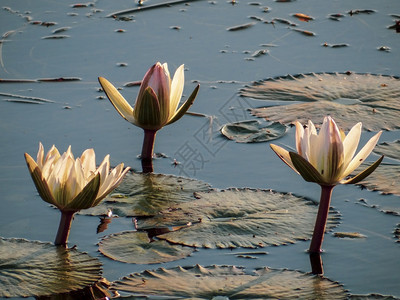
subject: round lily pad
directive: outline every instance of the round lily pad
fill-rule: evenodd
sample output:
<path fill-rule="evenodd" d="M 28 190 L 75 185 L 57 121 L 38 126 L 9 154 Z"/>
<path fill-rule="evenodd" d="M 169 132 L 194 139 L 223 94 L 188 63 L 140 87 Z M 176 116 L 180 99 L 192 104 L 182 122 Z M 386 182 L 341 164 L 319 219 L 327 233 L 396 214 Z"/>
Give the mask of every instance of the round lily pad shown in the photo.
<path fill-rule="evenodd" d="M 101 277 L 102 266 L 98 259 L 91 257 L 87 254 L 78 251 L 55 246 L 49 243 L 43 243 L 35 241 L 28 241 L 24 239 L 0 239 L 0 297 L 24 297 L 48 295 L 68 292 L 81 289 L 98 281 Z"/>
<path fill-rule="evenodd" d="M 253 248 L 294 243 L 298 240 L 306 240 L 311 238 L 318 207 L 313 201 L 285 193 L 280 193 L 269 190 L 241 189 L 229 189 L 221 191 L 212 191 L 205 193 L 196 193 L 198 200 L 187 203 L 182 203 L 160 212 L 156 217 L 138 221 L 141 229 L 189 224 L 178 230 L 156 236 L 173 243 L 196 247 L 215 248 L 231 248 L 242 247 Z M 339 214 L 332 209 L 327 230 L 331 229 L 338 224 Z"/>
<path fill-rule="evenodd" d="M 101 216 L 106 214 L 110 209 L 114 215 L 126 217 L 137 216 L 152 216 L 156 214 L 160 211 L 178 203 L 195 200 L 193 193 L 201 191 L 206 191 L 210 189 L 209 184 L 197 180 L 169 175 L 157 174 L 148 174 L 128 172 L 120 185 L 113 193 L 108 196 L 97 206 L 80 212 L 81 214 Z"/>
<path fill-rule="evenodd" d="M 189 256 L 194 250 L 193 248 L 177 245 L 170 244 L 164 240 L 151 240 L 146 232 L 128 231 L 104 237 L 99 244 L 99 251 L 104 255 L 114 260 L 127 263 L 142 264 L 147 264 L 162 263 L 177 260 Z"/>
<path fill-rule="evenodd" d="M 169 269 L 162 268 L 152 271 L 145 271 L 141 273 L 135 273 L 111 284 L 113 289 L 124 295 L 141 296 L 146 298 L 173 299 L 272 299 L 347 299 L 347 295 L 343 287 L 338 283 L 322 277 L 291 270 L 277 270 L 264 267 L 248 273 L 243 267 L 227 266 L 214 266 L 204 267 L 198 265 L 191 267 L 177 267 Z"/>
<path fill-rule="evenodd" d="M 229 139 L 234 140 L 239 143 L 245 143 L 264 142 L 276 139 L 284 135 L 286 131 L 286 126 L 278 122 L 273 122 L 268 124 L 264 124 L 257 120 L 247 120 L 245 121 L 226 124 L 221 128 L 221 133 Z"/>
<path fill-rule="evenodd" d="M 285 124 L 292 123 L 297 120 L 305 124 L 310 119 L 317 125 L 321 124 L 325 115 L 331 115 L 343 129 L 348 130 L 355 124 L 355 120 L 362 120 L 364 129 L 372 131 L 385 130 L 391 130 L 400 128 L 400 120 L 398 116 L 400 108 L 400 81 L 399 77 L 368 74 L 340 73 L 313 73 L 309 74 L 291 75 L 269 79 L 257 82 L 251 86 L 247 86 L 240 91 L 241 96 L 262 100 L 277 101 L 296 101 L 296 103 L 285 106 L 273 106 L 252 109 L 252 114 L 258 117 L 262 117 L 269 121 L 277 121 Z"/>

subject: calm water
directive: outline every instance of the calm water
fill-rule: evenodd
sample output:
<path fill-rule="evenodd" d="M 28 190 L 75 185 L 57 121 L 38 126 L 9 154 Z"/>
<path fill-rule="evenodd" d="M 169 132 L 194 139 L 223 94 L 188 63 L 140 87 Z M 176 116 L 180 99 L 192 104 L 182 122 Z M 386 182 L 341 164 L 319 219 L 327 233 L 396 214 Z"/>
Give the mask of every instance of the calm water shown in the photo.
<path fill-rule="evenodd" d="M 394 24 L 392 14 L 400 15 L 400 1 L 332 1 L 324 3 L 315 0 L 287 2 L 260 1 L 260 5 L 251 5 L 250 1 L 239 1 L 236 6 L 224 1 L 200 1 L 133 13 L 131 22 L 119 21 L 105 17 L 113 12 L 134 7 L 133 1 L 95 1 L 93 7 L 73 8 L 74 1 L 2 0 L 0 14 L 0 35 L 8 32 L 0 45 L 0 79 L 26 79 L 76 77 L 82 80 L 71 82 L 0 83 L 0 236 L 25 238 L 30 240 L 53 241 L 59 220 L 59 213 L 40 200 L 28 173 L 23 156 L 24 151 L 36 156 L 39 140 L 43 143 L 46 150 L 54 144 L 63 152 L 70 144 L 75 155 L 80 155 L 84 149 L 94 147 L 99 162 L 109 152 L 113 165 L 123 162 L 135 169 L 141 169 L 137 156 L 141 150 L 142 130 L 121 119 L 107 99 L 100 99 L 98 76 L 104 76 L 117 86 L 140 79 L 155 61 L 168 62 L 172 74 L 180 64 L 185 63 L 185 96 L 192 91 L 198 80 L 202 88 L 191 111 L 216 117 L 210 126 L 209 118 L 186 116 L 178 122 L 161 130 L 157 136 L 155 151 L 165 153 L 168 157 L 155 161 L 155 172 L 178 175 L 204 180 L 216 188 L 239 187 L 268 188 L 319 199 L 319 186 L 304 182 L 272 153 L 267 143 L 255 144 L 238 144 L 220 137 L 218 130 L 224 123 L 252 118 L 245 109 L 267 105 L 263 102 L 237 98 L 236 93 L 244 85 L 260 79 L 282 75 L 315 72 L 342 72 L 349 71 L 400 76 L 400 35 L 386 27 Z M 381 293 L 400 297 L 400 273 L 399 246 L 393 237 L 394 228 L 400 221 L 399 217 L 382 213 L 377 209 L 356 204 L 362 198 L 381 207 L 399 207 L 399 197 L 361 190 L 354 186 L 339 186 L 334 191 L 332 205 L 342 213 L 342 222 L 336 231 L 358 231 L 368 237 L 360 240 L 338 239 L 328 234 L 324 242 L 326 251 L 323 255 L 325 276 L 341 283 L 353 294 Z M 183 260 L 157 265 L 131 265 L 111 261 L 98 254 L 96 244 L 104 235 L 134 228 L 130 219 L 118 219 L 102 234 L 95 234 L 99 219 L 95 217 L 77 216 L 72 226 L 69 243 L 101 260 L 104 265 L 104 276 L 111 281 L 133 272 L 162 266 L 228 264 L 245 266 L 250 269 L 262 266 L 310 271 L 309 259 L 305 252 L 309 242 L 267 249 L 269 255 L 253 260 L 234 258 L 228 250 L 202 250 Z M 315 32 L 315 36 L 305 36 L 280 23 L 266 24 L 252 20 L 249 16 L 258 16 L 268 20 L 283 18 L 297 23 L 299 28 Z M 15 95 L 48 99 L 55 103 L 33 104 L 9 102 Z M 275 142 L 294 147 L 294 131 L 289 129 L 287 135 Z M 122 94 L 133 102 L 138 90 L 137 86 L 122 89 Z M 292 13 L 304 13 L 316 19 L 306 24 L 292 17 Z M 267 55 L 251 58 L 251 54 L 261 49 L 263 44 L 273 44 Z M 380 142 L 400 139 L 399 131 L 383 133 Z M 227 28 L 255 21 L 255 26 L 244 30 L 227 32 Z M 348 16 L 347 12 L 356 9 L 374 9 L 376 13 Z M 183 158 L 184 147 L 190 147 L 198 157 L 195 161 Z M 61 39 L 47 39 L 56 28 L 68 29 L 60 34 L 69 36 Z M 53 27 L 29 24 L 27 16 L 34 21 L 57 22 Z M 330 20 L 327 16 L 333 13 L 345 14 L 341 21 Z M 323 43 L 350 45 L 343 48 L 324 48 Z M 374 134 L 365 132 L 362 137 L 362 144 Z M 183 163 L 178 168 L 170 164 L 175 158 Z M 390 52 L 378 51 L 381 46 L 390 47 Z M 263 12 L 263 7 L 269 7 L 269 13 Z"/>

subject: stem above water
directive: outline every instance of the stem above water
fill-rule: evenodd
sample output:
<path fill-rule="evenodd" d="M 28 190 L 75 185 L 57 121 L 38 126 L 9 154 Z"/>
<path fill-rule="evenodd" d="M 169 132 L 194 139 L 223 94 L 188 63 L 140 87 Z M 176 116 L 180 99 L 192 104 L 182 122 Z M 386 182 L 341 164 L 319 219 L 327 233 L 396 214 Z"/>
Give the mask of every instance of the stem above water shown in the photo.
<path fill-rule="evenodd" d="M 77 212 L 73 211 L 61 211 L 61 217 L 57 234 L 54 244 L 58 246 L 59 245 L 66 247 L 69 235 L 72 222 L 74 215 Z"/>
<path fill-rule="evenodd" d="M 310 253 L 320 253 L 326 227 L 330 204 L 332 193 L 334 186 L 329 186 L 321 185 L 321 196 L 316 220 L 313 234 L 309 250 Z"/>
<path fill-rule="evenodd" d="M 152 130 L 144 129 L 144 137 L 141 156 L 143 173 L 144 172 L 145 173 L 153 172 L 153 167 L 152 162 L 155 139 L 157 131 L 156 130 Z"/>

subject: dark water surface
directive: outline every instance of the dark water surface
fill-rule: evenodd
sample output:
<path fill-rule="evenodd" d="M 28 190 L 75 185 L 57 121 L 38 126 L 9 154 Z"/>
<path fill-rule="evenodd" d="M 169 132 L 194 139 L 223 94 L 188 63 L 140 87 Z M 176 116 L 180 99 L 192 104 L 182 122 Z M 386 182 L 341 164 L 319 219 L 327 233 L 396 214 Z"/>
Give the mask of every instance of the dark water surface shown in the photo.
<path fill-rule="evenodd" d="M 184 95 L 189 95 L 198 80 L 202 86 L 191 111 L 213 116 L 213 123 L 207 118 L 187 115 L 178 122 L 163 129 L 157 135 L 155 151 L 164 153 L 169 157 L 155 160 L 155 172 L 190 177 L 208 182 L 215 188 L 240 187 L 269 188 L 319 200 L 319 186 L 305 182 L 280 161 L 270 149 L 268 143 L 240 144 L 224 139 L 217 131 L 224 123 L 252 118 L 245 108 L 267 105 L 261 101 L 238 98 L 236 94 L 241 87 L 254 81 L 281 75 L 315 72 L 352 72 L 394 75 L 400 76 L 400 34 L 386 28 L 394 23 L 393 14 L 400 15 L 400 2 L 396 0 L 372 1 L 295 1 L 291 2 L 259 1 L 259 5 L 243 0 L 234 5 L 224 1 L 199 1 L 132 13 L 132 21 L 119 21 L 105 16 L 117 11 L 137 7 L 133 1 L 97 1 L 85 8 L 73 8 L 74 1 L 2 0 L 0 14 L 0 34 L 5 35 L 0 46 L 0 79 L 80 78 L 80 81 L 0 83 L 0 236 L 25 238 L 30 240 L 53 241 L 59 221 L 59 213 L 46 205 L 38 196 L 26 167 L 23 155 L 25 151 L 35 157 L 40 140 L 48 150 L 54 143 L 63 153 L 70 144 L 76 156 L 91 147 L 95 148 L 98 163 L 106 154 L 111 154 L 111 165 L 122 162 L 140 171 L 140 162 L 137 158 L 142 145 L 142 131 L 122 119 L 99 91 L 98 76 L 103 76 L 121 88 L 125 82 L 141 80 L 148 68 L 157 61 L 168 62 L 171 74 L 181 63 L 186 64 Z M 361 232 L 367 239 L 339 239 L 330 234 L 326 236 L 323 256 L 325 276 L 340 283 L 353 294 L 378 293 L 400 297 L 400 245 L 394 241 L 393 232 L 400 220 L 398 216 L 383 213 L 379 209 L 360 205 L 358 200 L 363 198 L 371 205 L 400 208 L 399 197 L 363 190 L 355 186 L 340 186 L 334 189 L 332 205 L 343 214 L 337 232 Z M 310 242 L 299 242 L 293 245 L 268 248 L 269 255 L 253 260 L 240 259 L 228 254 L 231 250 L 202 250 L 183 260 L 155 265 L 134 265 L 115 262 L 104 257 L 96 250 L 99 240 L 110 233 L 134 229 L 131 220 L 123 218 L 116 219 L 105 232 L 96 235 L 97 217 L 77 216 L 72 226 L 69 243 L 101 260 L 104 266 L 104 277 L 111 281 L 130 273 L 152 268 L 200 264 L 205 265 L 224 264 L 245 266 L 250 269 L 262 266 L 310 271 L 309 258 L 305 252 Z M 275 18 L 287 19 L 298 24 L 298 28 L 314 32 L 316 36 L 306 36 L 278 22 L 273 25 L 254 20 L 249 16 L 257 16 L 269 21 Z M 183 161 L 182 151 L 189 146 L 195 150 L 199 161 Z M 27 100 L 22 97 L 47 99 L 54 102 L 41 104 L 19 103 L 7 100 Z M 291 127 L 285 137 L 275 142 L 294 147 L 294 131 Z M 126 87 L 121 92 L 133 104 L 139 87 Z M 384 132 L 380 140 L 389 142 L 400 138 L 399 131 Z M 295 12 L 313 16 L 315 20 L 304 23 L 291 16 Z M 251 28 L 227 32 L 228 27 L 255 22 Z M 348 10 L 371 9 L 375 13 L 348 15 Z M 56 22 L 53 26 L 32 25 L 27 18 L 33 21 Z M 335 13 L 346 15 L 339 21 L 330 20 L 328 16 Z M 360 144 L 365 143 L 374 133 L 364 131 Z M 65 31 L 56 34 L 67 37 L 54 39 L 53 30 L 66 27 Z M 269 54 L 252 57 L 253 52 L 266 48 Z M 324 43 L 349 45 L 341 48 L 322 47 Z M 184 163 L 176 168 L 171 163 L 174 158 Z M 390 47 L 390 51 L 378 51 L 381 46 Z M 269 13 L 262 12 L 264 7 L 270 7 Z M 144 5 L 157 3 L 149 0 Z M 275 47 L 263 47 L 271 43 Z"/>

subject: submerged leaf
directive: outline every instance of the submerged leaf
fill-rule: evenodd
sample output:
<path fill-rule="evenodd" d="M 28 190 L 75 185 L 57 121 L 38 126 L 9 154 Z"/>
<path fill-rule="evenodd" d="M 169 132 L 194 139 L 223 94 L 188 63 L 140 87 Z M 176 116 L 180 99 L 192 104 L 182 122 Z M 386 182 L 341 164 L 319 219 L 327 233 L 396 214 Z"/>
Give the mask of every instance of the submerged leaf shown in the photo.
<path fill-rule="evenodd" d="M 270 124 L 264 124 L 257 120 L 246 120 L 246 121 L 231 123 L 224 125 L 221 129 L 221 133 L 229 139 L 234 140 L 239 143 L 243 143 L 264 142 L 276 139 L 281 137 L 285 134 L 286 130 L 286 126 L 278 122 L 274 122 Z"/>
<path fill-rule="evenodd" d="M 312 201 L 289 194 L 280 193 L 269 190 L 241 189 L 228 189 L 220 192 L 214 191 L 206 193 L 197 193 L 198 200 L 173 206 L 152 218 L 139 221 L 138 225 L 140 229 L 170 226 L 176 226 L 186 224 L 193 224 L 179 230 L 156 236 L 170 242 L 190 246 L 210 248 L 231 248 L 242 247 L 253 248 L 294 243 L 298 240 L 306 240 L 311 237 L 317 211 L 317 205 Z M 331 211 L 330 217 L 326 230 L 330 230 L 338 224 L 339 214 L 335 211 Z"/>
<path fill-rule="evenodd" d="M 152 271 L 145 271 L 141 273 L 135 273 L 131 275 L 113 283 L 112 288 L 120 292 L 126 292 L 133 296 L 142 296 L 148 298 L 157 296 L 162 299 L 243 299 L 347 299 L 347 294 L 341 285 L 328 279 L 297 271 L 272 269 L 265 267 L 249 272 L 242 267 L 228 266 L 214 266 L 204 267 L 197 265 L 192 267 L 177 267 L 169 269 L 162 268 Z"/>
<path fill-rule="evenodd" d="M 366 238 L 366 236 L 360 233 L 356 232 L 336 232 L 332 235 L 335 237 L 342 238 L 349 238 L 353 239 L 358 238 Z"/>
<path fill-rule="evenodd" d="M 195 199 L 193 193 L 201 191 L 205 191 L 209 190 L 210 186 L 202 181 L 169 175 L 155 174 L 148 174 L 128 172 L 119 187 L 111 194 L 104 199 L 98 206 L 85 210 L 80 211 L 81 214 L 92 215 L 106 215 L 110 209 L 114 215 L 123 216 L 153 216 L 161 210 L 165 209 L 172 205 L 182 202 L 191 201 Z"/>
<path fill-rule="evenodd" d="M 25 297 L 46 295 L 69 292 L 74 290 L 78 290 L 94 283 L 101 278 L 101 263 L 95 258 L 90 257 L 88 254 L 55 246 L 49 243 L 43 243 L 35 241 L 29 241 L 22 239 L 0 239 L 0 297 Z"/>
<path fill-rule="evenodd" d="M 292 123 L 297 120 L 303 123 L 311 119 L 314 124 L 322 124 L 323 116 L 330 114 L 346 131 L 354 125 L 354 120 L 363 120 L 363 126 L 366 130 L 377 131 L 382 129 L 389 130 L 400 128 L 400 120 L 398 116 L 400 109 L 400 81 L 397 77 L 368 74 L 336 73 L 328 73 L 316 74 L 312 73 L 273 78 L 258 82 L 241 90 L 240 95 L 244 97 L 250 97 L 255 99 L 273 101 L 299 101 L 308 103 L 298 103 L 285 106 L 274 106 L 253 109 L 252 114 L 270 121 L 277 121 L 285 124 Z"/>
<path fill-rule="evenodd" d="M 147 264 L 162 263 L 177 260 L 189 256 L 194 250 L 193 248 L 181 246 L 182 245 L 172 245 L 163 240 L 150 240 L 146 232 L 130 231 L 108 236 L 102 239 L 99 245 L 99 251 L 104 255 L 114 260 L 127 263 L 142 264 Z"/>

